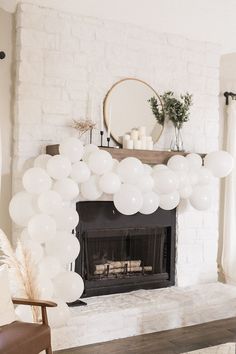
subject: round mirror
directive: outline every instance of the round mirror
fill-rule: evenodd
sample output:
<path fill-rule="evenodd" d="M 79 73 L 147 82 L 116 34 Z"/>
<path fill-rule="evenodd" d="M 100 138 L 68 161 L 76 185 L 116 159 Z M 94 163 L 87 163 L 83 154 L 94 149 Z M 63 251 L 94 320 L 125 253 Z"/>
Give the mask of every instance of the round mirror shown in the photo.
<path fill-rule="evenodd" d="M 108 131 L 117 143 L 122 144 L 122 138 L 125 134 L 130 133 L 132 129 L 145 126 L 147 135 L 152 137 L 154 144 L 159 139 L 163 130 L 163 126 L 157 122 L 151 108 L 149 100 L 153 97 L 155 97 L 158 105 L 162 107 L 162 103 L 156 91 L 149 85 L 141 80 L 132 78 L 127 78 L 115 83 L 108 92 L 104 101 L 104 118 Z"/>

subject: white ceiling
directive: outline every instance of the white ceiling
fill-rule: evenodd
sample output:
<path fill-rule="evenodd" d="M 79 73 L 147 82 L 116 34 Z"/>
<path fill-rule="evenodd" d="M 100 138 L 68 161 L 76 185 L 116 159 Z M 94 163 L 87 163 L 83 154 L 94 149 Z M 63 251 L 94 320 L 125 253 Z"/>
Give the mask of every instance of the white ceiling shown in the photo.
<path fill-rule="evenodd" d="M 19 2 L 27 2 L 64 10 L 70 12 L 103 18 L 132 23 L 161 32 L 166 32 L 180 34 L 188 38 L 219 43 L 222 45 L 222 53 L 236 52 L 236 0 L 0 0 L 0 6 L 6 10 L 11 12 L 15 11 L 16 4 Z"/>

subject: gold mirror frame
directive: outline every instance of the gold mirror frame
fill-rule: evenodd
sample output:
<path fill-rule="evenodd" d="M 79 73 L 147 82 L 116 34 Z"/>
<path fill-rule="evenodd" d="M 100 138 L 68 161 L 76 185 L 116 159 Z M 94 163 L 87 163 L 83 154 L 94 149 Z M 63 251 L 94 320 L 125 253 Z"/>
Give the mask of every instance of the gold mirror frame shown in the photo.
<path fill-rule="evenodd" d="M 112 91 L 120 84 L 125 81 L 136 81 L 141 83 L 145 85 L 151 89 L 156 97 L 158 98 L 163 111 L 164 112 L 163 104 L 160 97 L 157 92 L 153 89 L 153 87 L 144 81 L 140 79 L 134 78 L 125 78 L 118 81 L 114 84 L 111 87 L 108 91 L 104 99 L 103 104 L 103 119 L 105 123 L 106 128 L 108 129 L 108 125 L 109 119 L 107 112 L 108 98 Z M 120 140 L 119 136 L 116 136 L 111 130 L 110 133 L 111 136 L 117 144 L 118 143 L 121 147 L 122 143 Z M 156 143 L 160 138 L 163 132 L 164 126 L 164 124 L 159 134 L 153 142 Z M 154 119 L 156 119 L 155 117 L 154 115 Z M 157 124 L 158 124 L 157 120 L 156 123 Z"/>

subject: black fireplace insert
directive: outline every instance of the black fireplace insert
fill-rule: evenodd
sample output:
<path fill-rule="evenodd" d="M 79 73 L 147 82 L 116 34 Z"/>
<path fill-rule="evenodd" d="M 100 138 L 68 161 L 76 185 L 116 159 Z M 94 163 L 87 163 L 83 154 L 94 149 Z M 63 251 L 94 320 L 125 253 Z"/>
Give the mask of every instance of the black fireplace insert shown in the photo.
<path fill-rule="evenodd" d="M 80 254 L 75 263 L 75 271 L 81 275 L 84 281 L 85 287 L 83 297 L 116 293 L 126 292 L 139 289 L 150 289 L 170 286 L 175 284 L 175 240 L 176 210 L 166 211 L 159 208 L 155 213 L 149 215 L 145 215 L 138 213 L 129 217 L 118 212 L 112 202 L 106 202 L 98 201 L 96 202 L 81 202 L 77 203 L 77 208 L 80 218 L 79 224 L 76 231 L 77 236 L 80 242 L 81 248 Z"/>

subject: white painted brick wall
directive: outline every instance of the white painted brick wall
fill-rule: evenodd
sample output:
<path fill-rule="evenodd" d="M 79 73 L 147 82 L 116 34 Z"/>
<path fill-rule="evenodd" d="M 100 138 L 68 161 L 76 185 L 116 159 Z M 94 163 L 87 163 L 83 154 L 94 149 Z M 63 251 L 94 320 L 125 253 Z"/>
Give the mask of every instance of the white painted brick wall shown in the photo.
<path fill-rule="evenodd" d="M 214 44 L 190 40 L 176 35 L 159 33 L 132 25 L 70 14 L 28 4 L 21 3 L 18 7 L 16 18 L 17 43 L 16 54 L 16 99 L 14 161 L 15 170 L 13 186 L 16 190 L 20 184 L 20 168 L 30 158 L 40 153 L 48 143 L 58 143 L 65 137 L 76 133 L 70 126 L 73 118 L 85 117 L 89 97 L 93 96 L 96 114 L 92 120 L 99 122 L 100 105 L 107 91 L 114 82 L 125 77 L 137 77 L 149 83 L 161 94 L 166 90 L 172 90 L 178 93 L 188 91 L 194 94 L 194 104 L 192 108 L 190 122 L 184 125 L 183 134 L 186 150 L 196 152 L 206 152 L 218 148 L 219 125 L 218 120 L 218 88 L 219 47 Z M 178 238 L 177 255 L 177 282 L 179 286 L 217 280 L 217 266 L 216 262 L 218 231 L 218 199 L 214 206 L 209 212 L 199 212 L 188 206 L 180 205 L 178 212 L 177 234 Z M 156 146 L 160 149 L 169 149 L 173 131 L 172 126 L 168 123 L 160 140 Z M 93 142 L 99 143 L 97 132 Z M 218 191 L 218 186 L 214 185 L 214 192 Z"/>

